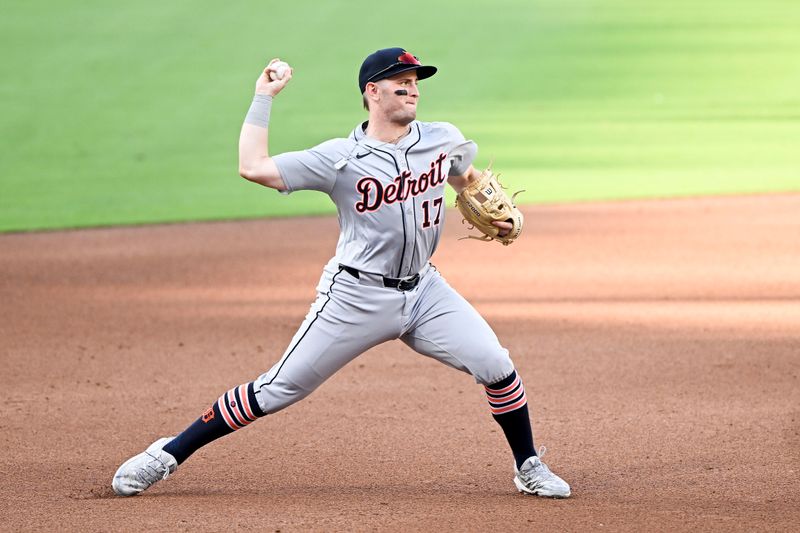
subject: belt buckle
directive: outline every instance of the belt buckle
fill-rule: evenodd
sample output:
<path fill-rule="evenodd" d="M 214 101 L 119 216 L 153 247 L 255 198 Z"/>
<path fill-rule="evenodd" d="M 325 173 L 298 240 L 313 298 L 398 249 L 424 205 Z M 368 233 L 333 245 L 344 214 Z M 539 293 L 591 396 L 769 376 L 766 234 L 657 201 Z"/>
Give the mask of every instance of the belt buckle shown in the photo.
<path fill-rule="evenodd" d="M 402 279 L 398 282 L 397 289 L 398 291 L 403 292 L 410 290 L 416 287 L 419 279 L 419 275 L 418 273 L 413 276 L 409 278 Z"/>

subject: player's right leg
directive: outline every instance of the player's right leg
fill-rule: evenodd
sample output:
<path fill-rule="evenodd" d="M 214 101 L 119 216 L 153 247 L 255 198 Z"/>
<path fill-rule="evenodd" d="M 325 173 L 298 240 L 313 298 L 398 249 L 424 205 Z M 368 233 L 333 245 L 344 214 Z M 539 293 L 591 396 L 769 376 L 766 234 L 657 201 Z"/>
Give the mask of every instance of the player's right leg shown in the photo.
<path fill-rule="evenodd" d="M 400 321 L 388 319 L 391 315 L 398 316 L 402 309 L 403 297 L 396 291 L 359 286 L 357 281 L 343 270 L 323 275 L 316 300 L 283 356 L 271 369 L 255 380 L 235 387 L 222 394 L 197 420 L 176 437 L 159 439 L 146 450 L 123 463 L 115 475 L 112 486 L 117 495 L 128 496 L 138 494 L 156 482 L 167 477 L 194 452 L 212 441 L 245 427 L 260 417 L 276 412 L 304 398 L 351 360 L 371 347 L 399 336 Z"/>

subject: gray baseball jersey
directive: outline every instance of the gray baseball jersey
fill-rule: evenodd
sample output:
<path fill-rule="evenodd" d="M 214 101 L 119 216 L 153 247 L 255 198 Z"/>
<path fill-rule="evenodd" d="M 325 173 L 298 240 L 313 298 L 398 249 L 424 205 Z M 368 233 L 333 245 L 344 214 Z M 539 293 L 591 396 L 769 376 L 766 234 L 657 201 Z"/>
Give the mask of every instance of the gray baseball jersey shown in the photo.
<path fill-rule="evenodd" d="M 317 190 L 328 194 L 337 207 L 341 232 L 336 251 L 337 262 L 360 270 L 397 278 L 416 274 L 428 261 L 439 243 L 445 215 L 444 190 L 451 163 L 448 155 L 453 148 L 464 143 L 464 137 L 454 125 L 442 122 L 429 123 L 414 121 L 408 134 L 396 144 L 386 143 L 367 137 L 364 130 L 365 123 L 356 127 L 349 137 L 330 140 L 308 150 L 281 154 L 273 158 L 289 191 L 308 189 Z"/>
<path fill-rule="evenodd" d="M 451 168 L 465 169 L 470 161 L 455 161 L 455 153 L 474 154 L 474 149 L 458 152 L 468 142 L 452 124 L 412 122 L 410 133 L 396 144 L 384 143 L 367 137 L 362 123 L 346 138 L 334 139 L 307 150 L 273 156 L 288 192 L 309 189 L 327 193 L 337 206 L 341 231 L 335 254 L 324 269 L 317 288 L 317 298 L 280 360 L 254 382 L 255 396 L 263 413 L 274 413 L 305 397 L 351 360 L 372 347 L 389 340 L 400 339 L 416 351 L 469 374 L 485 385 L 496 383 L 513 373 L 514 365 L 487 322 L 444 279 L 429 261 L 440 239 L 445 214 L 444 187 Z M 385 278 L 406 278 L 414 275 L 414 284 L 402 290 L 387 287 Z"/>

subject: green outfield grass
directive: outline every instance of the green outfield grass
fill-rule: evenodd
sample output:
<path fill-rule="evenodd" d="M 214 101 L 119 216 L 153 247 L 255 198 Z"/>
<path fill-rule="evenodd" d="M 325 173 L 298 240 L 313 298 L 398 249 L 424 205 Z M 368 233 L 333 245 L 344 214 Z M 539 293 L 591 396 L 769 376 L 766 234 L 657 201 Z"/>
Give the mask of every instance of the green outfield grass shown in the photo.
<path fill-rule="evenodd" d="M 363 116 L 356 81 L 358 67 L 365 54 L 384 46 L 403 46 L 442 70 L 423 84 L 420 119 L 452 121 L 480 144 L 479 165 L 493 157 L 509 188 L 526 188 L 521 200 L 534 203 L 687 195 L 800 191 L 800 3 L 793 0 L 751 2 L 732 0 L 645 2 L 630 0 L 407 1 L 402 3 L 205 1 L 73 2 L 5 1 L 0 26 L 3 57 L 0 85 L 0 231 L 207 219 L 333 213 L 331 201 L 319 193 L 299 193 L 287 198 L 242 180 L 236 173 L 238 131 L 260 69 L 268 58 L 279 56 L 295 66 L 295 78 L 275 103 L 271 128 L 271 152 L 305 148 L 330 137 L 346 135 Z"/>

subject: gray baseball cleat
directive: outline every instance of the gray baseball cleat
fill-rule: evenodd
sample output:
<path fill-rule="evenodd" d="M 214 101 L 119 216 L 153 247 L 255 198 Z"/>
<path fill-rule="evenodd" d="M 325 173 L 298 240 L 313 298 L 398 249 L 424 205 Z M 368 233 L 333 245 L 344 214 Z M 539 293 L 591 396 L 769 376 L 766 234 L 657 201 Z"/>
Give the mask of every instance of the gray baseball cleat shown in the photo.
<path fill-rule="evenodd" d="M 539 456 L 532 456 L 525 461 L 520 469 L 514 468 L 515 472 L 514 482 L 520 493 L 556 498 L 567 498 L 571 495 L 570 487 L 563 479 L 551 472 L 547 465 L 542 462 Z M 543 447 L 540 451 L 540 455 L 544 455 L 545 450 Z"/>
<path fill-rule="evenodd" d="M 124 496 L 132 496 L 138 494 L 160 480 L 165 479 L 176 470 L 178 465 L 176 459 L 170 454 L 163 451 L 163 447 L 176 437 L 166 437 L 156 441 L 143 452 L 129 459 L 121 465 L 115 474 L 112 483 L 112 488 L 117 495 Z"/>

